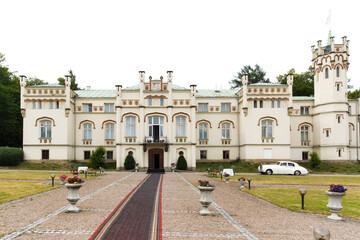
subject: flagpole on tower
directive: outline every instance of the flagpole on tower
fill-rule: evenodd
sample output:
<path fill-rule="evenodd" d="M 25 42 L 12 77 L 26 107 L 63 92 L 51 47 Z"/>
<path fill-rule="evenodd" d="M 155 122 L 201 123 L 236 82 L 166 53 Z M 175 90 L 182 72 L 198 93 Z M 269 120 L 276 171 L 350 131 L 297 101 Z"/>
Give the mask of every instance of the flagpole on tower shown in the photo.
<path fill-rule="evenodd" d="M 332 38 L 331 33 L 331 10 L 329 10 L 329 14 L 327 19 L 326 24 L 329 25 L 329 29 L 328 38 L 327 45 L 330 45 L 331 43 L 331 36 Z"/>

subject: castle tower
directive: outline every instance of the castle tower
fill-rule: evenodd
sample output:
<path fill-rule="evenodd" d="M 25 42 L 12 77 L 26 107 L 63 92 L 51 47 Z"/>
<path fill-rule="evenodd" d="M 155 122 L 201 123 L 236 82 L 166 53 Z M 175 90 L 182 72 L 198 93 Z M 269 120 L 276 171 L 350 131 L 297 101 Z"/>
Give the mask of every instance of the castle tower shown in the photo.
<path fill-rule="evenodd" d="M 348 129 L 349 121 L 347 90 L 347 72 L 349 64 L 348 61 L 349 54 L 348 47 L 348 41 L 345 36 L 341 39 L 344 41 L 340 44 L 334 44 L 334 37 L 330 37 L 330 45 L 322 46 L 321 39 L 318 43 L 318 48 L 312 47 L 312 64 L 314 75 L 314 80 L 315 94 L 314 105 L 312 113 L 314 117 L 314 149 L 320 156 L 321 160 L 342 160 L 349 159 L 349 151 L 348 147 L 349 141 L 349 133 Z"/>

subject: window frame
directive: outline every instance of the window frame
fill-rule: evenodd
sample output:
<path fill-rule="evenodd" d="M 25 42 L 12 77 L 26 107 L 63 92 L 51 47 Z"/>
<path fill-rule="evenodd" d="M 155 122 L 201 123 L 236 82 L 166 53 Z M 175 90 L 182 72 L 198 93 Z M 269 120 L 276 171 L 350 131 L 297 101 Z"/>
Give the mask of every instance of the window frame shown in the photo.
<path fill-rule="evenodd" d="M 200 159 L 207 159 L 207 150 L 200 150 Z"/>
<path fill-rule="evenodd" d="M 329 69 L 327 66 L 325 69 L 325 79 L 329 79 Z"/>
<path fill-rule="evenodd" d="M 90 103 L 83 103 L 82 106 L 82 112 L 89 113 L 93 112 L 92 111 L 92 104 Z"/>
<path fill-rule="evenodd" d="M 231 112 L 231 103 L 221 103 L 221 112 Z"/>
<path fill-rule="evenodd" d="M 271 120 L 265 119 L 261 121 L 261 134 L 262 138 L 269 139 L 269 138 L 273 138 L 273 122 L 275 121 Z M 272 124 L 269 124 L 270 123 Z"/>
<path fill-rule="evenodd" d="M 106 151 L 106 159 L 109 160 L 114 160 L 113 156 L 113 152 L 115 151 L 110 150 L 112 151 Z M 110 156 L 108 155 L 111 155 L 111 158 L 109 158 Z"/>
<path fill-rule="evenodd" d="M 104 112 L 109 113 L 113 113 L 115 112 L 114 103 L 104 103 Z"/>
<path fill-rule="evenodd" d="M 301 126 L 301 142 L 309 142 L 309 127 L 308 125 L 305 125 Z"/>
<path fill-rule="evenodd" d="M 184 116 L 177 116 L 176 119 L 176 137 L 186 137 L 186 117 Z"/>
<path fill-rule="evenodd" d="M 208 103 L 198 103 L 198 112 L 208 112 Z"/>
<path fill-rule="evenodd" d="M 300 115 L 302 115 L 306 116 L 310 115 L 310 106 L 300 106 Z"/>
<path fill-rule="evenodd" d="M 91 151 L 85 150 L 84 153 L 84 160 L 89 160 L 91 155 Z"/>
<path fill-rule="evenodd" d="M 42 120 L 44 121 L 40 121 L 40 138 L 45 139 L 51 139 L 52 131 L 52 122 L 49 120 Z"/>
<path fill-rule="evenodd" d="M 126 127 L 125 131 L 126 135 L 125 137 L 132 137 L 132 138 L 136 137 L 136 117 L 134 116 L 127 116 L 125 122 L 126 120 L 125 129 Z"/>
<path fill-rule="evenodd" d="M 208 140 L 208 123 L 207 123 L 201 122 L 203 123 L 199 123 L 199 140 Z"/>
<path fill-rule="evenodd" d="M 113 123 L 107 123 L 105 126 L 105 139 L 108 140 L 114 140 L 115 138 L 115 124 Z"/>
<path fill-rule="evenodd" d="M 231 138 L 231 133 L 230 128 L 231 130 L 231 124 L 227 122 L 221 124 L 221 128 L 222 132 L 221 139 L 228 140 L 232 139 Z"/>
<path fill-rule="evenodd" d="M 40 150 L 42 151 L 42 158 L 40 159 L 45 160 L 49 160 L 50 159 L 49 156 L 50 154 L 49 149 L 44 149 Z"/>
<path fill-rule="evenodd" d="M 228 150 L 223 150 L 223 160 L 231 159 L 230 158 L 230 151 Z"/>
<path fill-rule="evenodd" d="M 92 140 L 92 125 L 94 124 L 90 123 L 84 123 L 83 126 L 83 139 L 86 140 Z"/>

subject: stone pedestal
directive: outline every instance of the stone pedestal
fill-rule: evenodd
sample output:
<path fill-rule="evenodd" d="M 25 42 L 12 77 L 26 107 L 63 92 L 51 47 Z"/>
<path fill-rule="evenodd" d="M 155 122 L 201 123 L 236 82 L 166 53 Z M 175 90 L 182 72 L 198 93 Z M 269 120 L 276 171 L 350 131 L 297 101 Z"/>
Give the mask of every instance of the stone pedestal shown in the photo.
<path fill-rule="evenodd" d="M 81 211 L 81 209 L 77 207 L 76 208 L 76 203 L 78 202 L 80 198 L 79 194 L 79 190 L 82 186 L 82 184 L 72 184 L 68 183 L 64 185 L 67 187 L 68 191 L 68 195 L 67 199 L 71 205 L 70 206 L 65 212 L 68 213 L 77 213 Z"/>
<path fill-rule="evenodd" d="M 229 183 L 230 177 L 225 177 L 226 183 Z"/>
<path fill-rule="evenodd" d="M 212 191 L 216 188 L 214 187 L 208 187 L 198 186 L 198 188 L 200 191 L 200 203 L 202 204 L 203 208 L 200 212 L 200 215 L 204 215 L 203 216 L 211 214 L 211 213 L 208 208 L 212 202 L 211 195 Z"/>
<path fill-rule="evenodd" d="M 60 178 L 60 185 L 64 185 L 66 180 L 66 178 Z"/>
<path fill-rule="evenodd" d="M 328 196 L 328 203 L 327 207 L 330 209 L 331 213 L 331 215 L 327 218 L 334 220 L 342 220 L 342 218 L 338 216 L 338 212 L 343 208 L 341 204 L 342 198 L 342 197 L 346 195 L 346 193 L 345 192 L 341 193 L 337 192 L 325 191 L 325 192 Z"/>
<path fill-rule="evenodd" d="M 245 188 L 245 183 L 247 183 L 243 180 L 239 180 L 240 184 L 240 188 Z"/>

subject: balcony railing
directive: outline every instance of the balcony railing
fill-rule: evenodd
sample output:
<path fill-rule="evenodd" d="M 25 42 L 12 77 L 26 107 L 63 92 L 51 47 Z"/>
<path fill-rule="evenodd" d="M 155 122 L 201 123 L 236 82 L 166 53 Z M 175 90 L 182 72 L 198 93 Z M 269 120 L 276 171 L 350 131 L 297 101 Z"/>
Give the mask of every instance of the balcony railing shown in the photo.
<path fill-rule="evenodd" d="M 165 137 L 161 137 L 155 138 L 150 136 L 146 136 L 148 137 L 145 137 L 145 143 L 151 143 L 156 144 L 167 143 L 167 138 Z"/>

